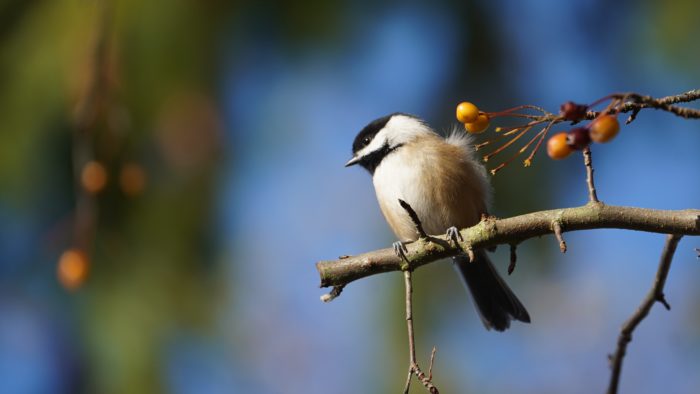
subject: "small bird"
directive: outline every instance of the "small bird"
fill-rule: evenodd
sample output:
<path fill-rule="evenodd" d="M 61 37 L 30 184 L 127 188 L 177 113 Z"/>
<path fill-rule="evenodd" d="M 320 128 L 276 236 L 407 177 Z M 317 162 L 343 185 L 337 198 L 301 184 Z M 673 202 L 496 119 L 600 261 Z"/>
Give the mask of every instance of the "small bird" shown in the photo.
<path fill-rule="evenodd" d="M 470 138 L 466 133 L 455 131 L 446 138 L 441 137 L 419 118 L 403 113 L 395 113 L 374 120 L 361 130 L 353 142 L 353 156 L 344 166 L 360 165 L 371 173 L 380 208 L 389 225 L 400 241 L 394 247 L 400 252 L 402 243 L 414 241 L 418 238 L 414 223 L 398 200 L 404 200 L 414 209 L 427 234 L 446 233 L 454 241 L 459 235 L 457 229 L 476 225 L 487 211 L 491 190 L 486 171 L 475 155 Z M 525 308 L 495 269 L 484 250 L 475 250 L 473 262 L 465 255 L 459 255 L 453 258 L 454 265 L 470 291 L 485 328 L 502 331 L 508 328 L 512 319 L 530 323 L 530 317 Z"/>

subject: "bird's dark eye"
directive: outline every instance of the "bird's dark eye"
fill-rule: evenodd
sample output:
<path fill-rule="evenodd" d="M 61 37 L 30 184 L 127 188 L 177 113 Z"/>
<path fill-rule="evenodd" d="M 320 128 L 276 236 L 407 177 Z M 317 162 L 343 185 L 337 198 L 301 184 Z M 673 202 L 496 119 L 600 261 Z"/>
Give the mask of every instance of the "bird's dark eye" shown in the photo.
<path fill-rule="evenodd" d="M 370 137 L 366 137 L 361 141 L 363 142 L 363 146 L 367 146 L 371 141 L 371 138 Z"/>

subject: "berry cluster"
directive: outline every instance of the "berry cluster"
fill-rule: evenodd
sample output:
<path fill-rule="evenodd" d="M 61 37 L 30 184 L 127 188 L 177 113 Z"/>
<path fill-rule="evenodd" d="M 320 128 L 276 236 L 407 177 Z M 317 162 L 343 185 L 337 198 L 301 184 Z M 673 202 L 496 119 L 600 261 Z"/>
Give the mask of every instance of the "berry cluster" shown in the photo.
<path fill-rule="evenodd" d="M 561 105 L 559 114 L 551 113 L 540 107 L 532 105 L 524 105 L 496 112 L 484 112 L 479 110 L 477 106 L 469 102 L 461 102 L 456 109 L 457 120 L 464 124 L 466 131 L 470 133 L 483 133 L 488 127 L 491 119 L 498 117 L 504 117 L 528 120 L 524 124 L 508 127 L 496 127 L 495 131 L 501 134 L 496 137 L 474 146 L 477 150 L 508 137 L 510 139 L 491 152 L 482 156 L 485 162 L 509 147 L 534 128 L 539 128 L 539 131 L 512 156 L 491 170 L 492 175 L 503 168 L 518 156 L 531 149 L 530 155 L 523 161 L 526 167 L 530 165 L 534 156 L 546 138 L 549 131 L 556 123 L 568 121 L 574 124 L 589 119 L 593 119 L 588 125 L 574 128 L 567 132 L 561 132 L 551 137 L 547 143 L 547 151 L 549 156 L 554 159 L 563 159 L 569 155 L 575 150 L 582 150 L 588 147 L 591 142 L 603 143 L 609 141 L 617 135 L 620 127 L 616 117 L 627 96 L 609 95 L 589 105 L 579 104 L 569 101 Z M 589 112 L 591 108 L 609 99 L 609 103 L 605 109 L 599 112 Z M 530 112 L 537 111 L 536 115 Z"/>
<path fill-rule="evenodd" d="M 547 153 L 550 158 L 557 160 L 568 157 L 574 150 L 582 150 L 588 147 L 591 142 L 604 143 L 613 139 L 618 133 L 620 129 L 619 123 L 614 115 L 601 115 L 595 119 L 589 124 L 583 127 L 576 127 L 567 132 L 561 132 L 551 137 L 547 143 Z M 565 116 L 564 109 L 562 105 L 562 115 Z"/>
<path fill-rule="evenodd" d="M 456 109 L 456 116 L 459 121 L 464 124 L 466 130 L 470 133 L 481 133 L 487 129 L 490 122 L 487 114 L 479 111 L 479 110 L 473 103 L 467 102 L 461 102 Z"/>

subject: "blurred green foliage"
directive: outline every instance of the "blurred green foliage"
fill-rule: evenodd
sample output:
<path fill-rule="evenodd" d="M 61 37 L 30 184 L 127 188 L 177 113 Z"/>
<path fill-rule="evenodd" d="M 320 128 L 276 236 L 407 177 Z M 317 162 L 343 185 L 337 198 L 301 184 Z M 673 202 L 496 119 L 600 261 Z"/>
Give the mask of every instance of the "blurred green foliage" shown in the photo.
<path fill-rule="evenodd" d="M 53 217 L 42 267 L 30 266 L 45 272 L 47 281 L 56 281 L 53 272 L 59 252 L 83 237 L 73 220 L 77 196 L 81 194 L 79 177 L 72 176 L 76 147 L 83 142 L 92 156 L 107 167 L 108 181 L 106 189 L 96 196 L 92 242 L 88 245 L 92 274 L 80 292 L 67 295 L 55 282 L 54 290 L 81 323 L 86 359 L 84 381 L 79 384 L 79 391 L 107 393 L 152 393 L 164 391 L 160 376 L 164 349 L 177 327 L 188 327 L 195 332 L 209 330 L 221 288 L 213 261 L 212 205 L 223 134 L 220 111 L 215 101 L 219 35 L 232 5 L 221 2 L 178 1 L 170 2 L 7 1 L 0 10 L 0 85 L 0 114 L 4 141 L 0 146 L 0 193 L 5 203 L 38 218 Z M 120 185 L 120 170 L 133 162 L 145 172 L 145 189 L 132 197 Z M 78 108 L 91 98 L 96 102 L 84 136 L 79 130 Z M 88 95 L 96 71 L 103 76 L 95 98 Z M 96 43 L 102 39 L 105 43 L 105 59 L 97 59 Z"/>

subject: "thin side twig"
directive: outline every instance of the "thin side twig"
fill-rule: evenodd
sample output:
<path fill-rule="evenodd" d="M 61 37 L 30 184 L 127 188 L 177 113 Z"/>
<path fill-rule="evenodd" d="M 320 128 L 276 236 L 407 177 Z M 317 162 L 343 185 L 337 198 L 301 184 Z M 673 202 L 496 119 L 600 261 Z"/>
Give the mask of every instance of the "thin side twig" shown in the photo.
<path fill-rule="evenodd" d="M 427 235 L 423 228 L 422 224 L 417 214 L 409 204 L 400 198 L 398 201 L 401 206 L 408 214 L 414 224 L 416 231 L 420 238 L 427 238 Z"/>
<path fill-rule="evenodd" d="M 680 94 L 657 98 L 636 93 L 621 93 L 609 95 L 602 99 L 622 99 L 623 102 L 617 107 L 616 112 L 621 113 L 632 112 L 628 123 L 635 119 L 640 110 L 650 108 L 665 111 L 686 119 L 700 119 L 700 110 L 692 108 L 676 106 L 672 104 L 691 102 L 700 99 L 700 89 L 694 89 Z M 591 120 L 599 116 L 604 111 L 590 111 L 586 113 L 585 118 Z"/>
<path fill-rule="evenodd" d="M 655 302 L 661 302 L 667 309 L 671 309 L 664 297 L 663 290 L 670 267 L 672 259 L 678 243 L 682 236 L 676 234 L 672 234 L 667 236 L 665 245 L 660 260 L 659 266 L 652 286 L 644 299 L 634 314 L 626 321 L 621 330 L 618 339 L 616 351 L 610 358 L 612 372 L 607 393 L 614 394 L 618 392 L 619 383 L 623 360 L 625 356 L 627 347 L 632 338 L 632 333 L 641 322 L 648 314 Z"/>
<path fill-rule="evenodd" d="M 74 111 L 72 149 L 71 155 L 73 175 L 76 191 L 74 227 L 74 245 L 86 251 L 90 250 L 94 239 L 99 213 L 96 199 L 94 195 L 86 191 L 81 182 L 82 171 L 85 164 L 94 159 L 95 154 L 93 144 L 94 134 L 97 130 L 96 122 L 100 111 L 100 105 L 108 94 L 107 77 L 107 68 L 109 49 L 109 33 L 111 25 L 111 6 L 104 1 L 98 1 L 96 5 L 97 9 L 93 42 L 90 54 L 90 73 L 87 79 L 86 87 L 77 103 Z"/>
<path fill-rule="evenodd" d="M 407 378 L 404 391 L 404 394 L 408 394 L 410 388 L 411 378 L 414 371 L 414 365 L 416 365 L 415 345 L 413 321 L 412 310 L 412 275 L 410 270 L 404 271 L 405 291 L 406 318 L 407 326 L 409 350 L 409 366 Z"/>
<path fill-rule="evenodd" d="M 517 247 L 517 244 L 510 244 L 510 258 L 509 265 L 507 271 L 508 275 L 511 275 L 514 270 L 516 266 L 517 260 L 517 255 L 516 251 Z"/>
<path fill-rule="evenodd" d="M 587 176 L 586 179 L 588 188 L 589 196 L 589 202 L 595 203 L 599 202 L 597 195 L 596 188 L 595 188 L 593 175 L 594 171 L 592 164 L 592 159 L 591 154 L 590 147 L 586 147 L 583 151 L 584 160 L 584 164 L 586 168 L 586 172 Z"/>
<path fill-rule="evenodd" d="M 565 240 L 563 239 L 561 222 L 557 220 L 555 220 L 552 224 L 552 229 L 558 242 L 559 242 L 559 246 L 561 253 L 566 253 L 567 249 L 567 246 Z"/>
<path fill-rule="evenodd" d="M 345 286 L 344 284 L 342 285 L 333 286 L 332 290 L 328 293 L 321 296 L 320 299 L 325 303 L 331 302 L 332 301 L 339 296 L 340 296 Z"/>
<path fill-rule="evenodd" d="M 438 390 L 431 381 L 431 376 L 427 376 L 420 368 L 417 362 L 415 347 L 414 331 L 412 309 L 412 274 L 410 270 L 404 271 L 406 303 L 406 318 L 408 335 L 409 351 L 409 367 L 407 379 L 404 390 L 404 394 L 408 394 L 412 375 L 415 375 L 431 394 L 439 394 Z M 431 361 L 431 366 L 430 375 L 432 375 L 432 358 Z"/>
<path fill-rule="evenodd" d="M 683 118 L 688 119 L 695 119 L 700 118 L 700 110 L 686 107 L 680 107 L 672 105 L 677 103 L 694 101 L 700 98 L 700 90 L 696 89 L 678 95 L 663 97 L 658 99 L 648 96 L 632 93 L 626 95 L 631 100 L 620 106 L 620 111 L 623 112 L 633 111 L 632 121 L 636 117 L 636 113 L 643 108 L 652 108 L 666 111 Z"/>

